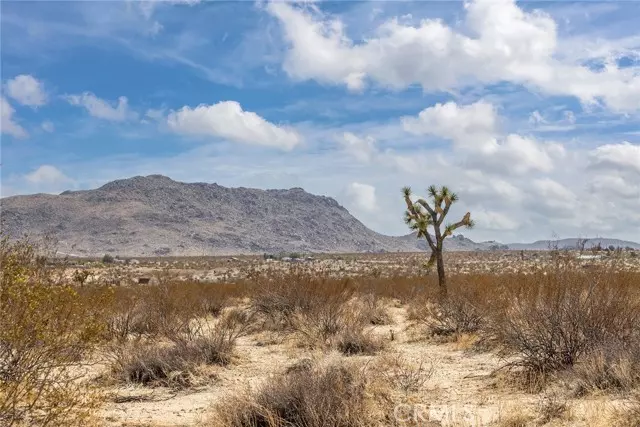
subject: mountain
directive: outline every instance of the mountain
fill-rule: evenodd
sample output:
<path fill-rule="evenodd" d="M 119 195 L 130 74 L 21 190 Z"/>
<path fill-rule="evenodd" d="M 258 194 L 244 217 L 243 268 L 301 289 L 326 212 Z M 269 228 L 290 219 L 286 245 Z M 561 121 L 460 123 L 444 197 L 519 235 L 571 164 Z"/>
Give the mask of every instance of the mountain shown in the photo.
<path fill-rule="evenodd" d="M 286 251 L 309 252 L 336 252 L 427 251 L 425 239 L 417 239 L 415 233 L 399 237 L 385 236 L 369 229 L 331 198 L 309 194 L 299 187 L 286 190 L 263 190 L 247 188 L 228 188 L 215 184 L 178 182 L 160 174 L 113 181 L 93 190 L 63 192 L 59 195 L 40 194 L 8 197 L 0 200 L 3 233 L 13 236 L 48 234 L 56 238 L 59 253 L 83 256 L 99 256 L 108 253 L 126 256 L 254 254 Z M 503 245 L 494 241 L 477 243 L 460 234 L 445 240 L 445 250 L 454 251 L 499 250 L 545 250 L 557 244 L 558 248 L 576 247 L 578 239 Z M 614 246 L 640 248 L 640 244 L 612 239 L 590 239 L 585 247 L 600 243 L 603 247 Z"/>
<path fill-rule="evenodd" d="M 505 249 L 504 245 L 494 242 L 485 242 L 477 243 L 465 237 L 461 234 L 458 234 L 446 239 L 444 245 L 445 250 L 454 251 L 473 251 L 482 250 Z M 395 238 L 404 241 L 413 248 L 416 248 L 421 251 L 427 251 L 428 247 L 426 239 L 417 239 L 417 233 L 415 232 L 408 235 Z M 432 236 L 434 241 L 435 241 L 435 237 Z"/>
<path fill-rule="evenodd" d="M 64 192 L 59 195 L 40 194 L 8 197 L 1 200 L 3 231 L 12 236 L 48 233 L 56 238 L 59 252 L 76 255 L 100 255 L 107 253 L 130 256 L 229 254 L 289 251 L 337 252 L 406 251 L 416 250 L 416 240 L 397 238 L 379 234 L 367 228 L 332 198 L 309 194 L 299 187 L 286 190 L 264 190 L 245 188 L 227 188 L 216 184 L 198 183 L 181 183 L 159 174 L 114 181 L 94 190 Z"/>
<path fill-rule="evenodd" d="M 562 249 L 576 249 L 581 241 L 586 241 L 584 245 L 586 250 L 599 245 L 603 248 L 611 246 L 624 248 L 628 247 L 640 250 L 640 244 L 635 242 L 616 239 L 600 238 L 588 238 L 586 239 L 570 238 L 555 240 L 541 240 L 531 243 L 511 243 L 507 245 L 511 250 L 546 250 L 555 248 Z"/>

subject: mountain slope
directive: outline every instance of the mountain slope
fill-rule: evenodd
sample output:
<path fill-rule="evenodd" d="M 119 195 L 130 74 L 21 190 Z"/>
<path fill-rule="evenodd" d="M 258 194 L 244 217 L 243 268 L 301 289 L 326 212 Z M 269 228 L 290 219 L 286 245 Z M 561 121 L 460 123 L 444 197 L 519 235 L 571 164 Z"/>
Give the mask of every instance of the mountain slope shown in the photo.
<path fill-rule="evenodd" d="M 59 195 L 34 195 L 2 198 L 2 219 L 4 231 L 11 235 L 50 233 L 57 239 L 60 252 L 81 255 L 99 255 L 109 252 L 114 254 L 138 256 L 255 253 L 282 251 L 350 252 L 416 250 L 416 242 L 382 235 L 368 229 L 332 198 L 312 195 L 299 188 L 284 190 L 263 190 L 244 188 L 226 188 L 216 184 L 196 183 L 181 183 L 159 175 L 113 181 L 95 190 L 79 191 L 67 191 Z"/>
<path fill-rule="evenodd" d="M 208 183 L 180 183 L 159 174 L 113 181 L 95 190 L 67 191 L 59 195 L 39 194 L 1 198 L 3 232 L 11 236 L 50 234 L 58 240 L 58 251 L 65 254 L 98 256 L 107 253 L 131 256 L 241 254 L 288 251 L 318 252 L 427 251 L 425 239 L 417 239 L 415 233 L 398 237 L 386 236 L 370 230 L 333 199 L 310 194 L 299 188 L 284 190 L 264 190 L 245 188 L 228 188 Z M 545 250 L 557 244 L 558 248 L 575 247 L 578 239 L 564 239 L 556 242 L 540 241 L 534 243 L 501 245 L 494 241 L 477 243 L 458 234 L 445 240 L 445 250 L 462 251 L 505 249 Z M 640 250 L 640 244 L 615 239 L 589 239 L 587 248 L 600 242 L 602 246 L 632 247 Z"/>

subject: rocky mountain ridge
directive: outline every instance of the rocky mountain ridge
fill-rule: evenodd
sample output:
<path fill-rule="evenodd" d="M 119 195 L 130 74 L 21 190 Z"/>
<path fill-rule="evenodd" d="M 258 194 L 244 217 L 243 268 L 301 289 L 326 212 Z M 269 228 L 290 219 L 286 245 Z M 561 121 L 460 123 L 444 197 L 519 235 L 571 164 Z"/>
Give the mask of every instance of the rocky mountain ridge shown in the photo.
<path fill-rule="evenodd" d="M 386 236 L 369 229 L 332 198 L 308 193 L 301 188 L 266 190 L 247 188 L 230 188 L 208 183 L 182 183 L 161 175 L 150 175 L 112 181 L 94 190 L 66 191 L 58 195 L 42 194 L 9 197 L 1 199 L 3 233 L 15 237 L 26 235 L 49 235 L 55 239 L 60 253 L 82 256 L 98 256 L 108 253 L 124 256 L 171 256 L 273 253 L 285 251 L 308 252 L 341 252 L 422 251 L 427 249 L 426 242 L 412 234 L 404 236 Z M 445 250 L 461 250 L 548 249 L 553 246 L 542 241 L 531 244 L 500 244 L 496 242 L 475 242 L 458 234 L 445 241 Z M 638 243 L 601 239 L 601 245 L 640 248 Z M 557 247 L 575 246 L 574 238 L 560 241 Z M 586 248 L 597 241 L 593 239 L 588 241 Z"/>

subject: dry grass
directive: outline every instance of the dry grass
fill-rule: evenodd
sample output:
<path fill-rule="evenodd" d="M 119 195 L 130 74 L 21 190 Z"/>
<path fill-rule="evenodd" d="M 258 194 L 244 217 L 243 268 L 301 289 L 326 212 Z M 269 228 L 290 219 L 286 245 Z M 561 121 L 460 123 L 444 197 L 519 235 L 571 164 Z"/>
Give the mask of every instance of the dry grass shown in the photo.
<path fill-rule="evenodd" d="M 636 394 L 631 402 L 623 408 L 617 411 L 613 416 L 612 425 L 615 425 L 619 427 L 636 427 L 640 426 L 640 393 L 636 393 Z"/>

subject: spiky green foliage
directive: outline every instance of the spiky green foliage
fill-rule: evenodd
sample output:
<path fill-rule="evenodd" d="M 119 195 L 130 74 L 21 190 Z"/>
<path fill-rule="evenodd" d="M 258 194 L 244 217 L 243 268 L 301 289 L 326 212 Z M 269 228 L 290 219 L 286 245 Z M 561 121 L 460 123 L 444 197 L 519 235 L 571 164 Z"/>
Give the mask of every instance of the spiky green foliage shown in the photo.
<path fill-rule="evenodd" d="M 409 228 L 417 233 L 417 238 L 425 238 L 431 250 L 431 255 L 426 265 L 430 269 L 437 261 L 439 279 L 444 295 L 446 290 L 442 257 L 444 239 L 452 235 L 455 230 L 461 227 L 472 228 L 474 224 L 470 217 L 470 212 L 467 212 L 461 220 L 455 223 L 446 224 L 443 229 L 443 223 L 452 205 L 458 201 L 458 195 L 445 186 L 438 188 L 432 184 L 427 190 L 429 201 L 422 198 L 412 201 L 411 187 L 403 187 L 402 192 L 407 208 L 405 212 L 404 219 Z M 428 231 L 433 228 L 433 237 Z"/>

